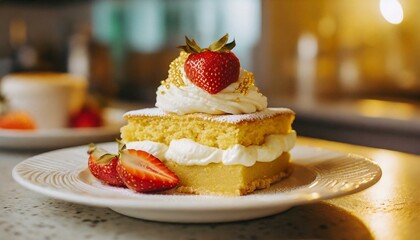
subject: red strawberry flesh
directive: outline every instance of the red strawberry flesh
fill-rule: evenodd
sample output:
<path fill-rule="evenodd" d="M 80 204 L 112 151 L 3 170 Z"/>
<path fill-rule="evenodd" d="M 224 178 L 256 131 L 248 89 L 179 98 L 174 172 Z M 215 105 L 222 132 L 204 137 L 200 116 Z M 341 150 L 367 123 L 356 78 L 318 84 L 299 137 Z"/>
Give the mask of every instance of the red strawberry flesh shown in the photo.
<path fill-rule="evenodd" d="M 121 187 L 126 186 L 122 180 L 116 170 L 117 162 L 118 164 L 118 159 L 117 155 L 114 155 L 109 153 L 103 149 L 95 146 L 96 145 L 89 145 L 88 155 L 89 153 L 88 167 L 93 176 L 94 176 L 98 179 L 105 184 L 113 186 L 117 186 Z"/>
<path fill-rule="evenodd" d="M 192 83 L 211 94 L 216 94 L 234 82 L 238 80 L 240 68 L 240 63 L 238 58 L 231 52 L 221 52 L 223 53 L 209 51 L 205 51 L 200 53 L 194 53 L 189 56 L 185 63 L 184 69 L 187 77 L 191 80 Z"/>
<path fill-rule="evenodd" d="M 159 159 L 148 153 L 140 150 L 126 149 L 120 152 L 120 160 L 117 166 L 117 171 L 127 187 L 137 192 L 151 192 L 169 189 L 175 187 L 179 181 L 178 177 L 163 164 Z"/>

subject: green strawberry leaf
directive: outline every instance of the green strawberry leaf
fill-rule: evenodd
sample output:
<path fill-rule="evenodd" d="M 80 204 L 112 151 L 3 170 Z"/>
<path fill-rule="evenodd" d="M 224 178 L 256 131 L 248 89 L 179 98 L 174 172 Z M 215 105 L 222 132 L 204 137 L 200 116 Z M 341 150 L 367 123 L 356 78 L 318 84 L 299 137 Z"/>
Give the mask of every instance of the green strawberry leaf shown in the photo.
<path fill-rule="evenodd" d="M 221 38 L 215 42 L 211 44 L 208 48 L 211 52 L 212 51 L 217 52 L 221 50 L 226 44 L 229 36 L 227 33 L 226 35 L 225 35 Z"/>
<path fill-rule="evenodd" d="M 105 165 L 109 163 L 112 159 L 116 157 L 116 155 L 115 154 L 111 154 L 107 152 L 103 149 L 102 148 L 98 148 L 95 144 L 91 143 L 88 147 L 87 153 L 93 156 L 94 159 L 97 164 Z"/>
<path fill-rule="evenodd" d="M 202 51 L 201 47 L 194 41 L 196 40 L 191 40 L 186 36 L 185 36 L 187 47 L 188 50 L 188 46 L 192 51 L 192 52 L 199 53 Z"/>
<path fill-rule="evenodd" d="M 226 44 L 224 47 L 225 48 L 229 50 L 232 50 L 236 45 L 236 43 L 234 39 L 232 42 Z"/>

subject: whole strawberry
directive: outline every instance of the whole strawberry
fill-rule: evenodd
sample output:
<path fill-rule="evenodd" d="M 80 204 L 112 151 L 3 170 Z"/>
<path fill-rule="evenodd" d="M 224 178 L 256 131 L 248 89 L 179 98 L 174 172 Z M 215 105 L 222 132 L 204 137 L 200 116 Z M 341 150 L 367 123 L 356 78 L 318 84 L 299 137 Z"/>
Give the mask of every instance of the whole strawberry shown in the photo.
<path fill-rule="evenodd" d="M 116 170 L 117 164 L 119 160 L 117 155 L 108 153 L 105 149 L 100 148 L 93 144 L 90 144 L 87 153 L 89 154 L 88 167 L 91 173 L 98 179 L 102 182 L 108 185 L 115 186 L 124 187 L 125 185 Z"/>
<path fill-rule="evenodd" d="M 84 105 L 80 111 L 70 117 L 70 126 L 74 128 L 86 128 L 99 127 L 103 125 L 102 113 L 100 108 L 94 106 Z"/>
<path fill-rule="evenodd" d="M 212 44 L 207 48 L 201 49 L 199 45 L 193 40 L 186 37 L 186 45 L 178 47 L 190 54 L 185 63 L 184 68 L 186 75 L 192 83 L 211 94 L 216 94 L 234 82 L 238 80 L 240 69 L 240 64 L 239 60 L 231 50 L 235 47 L 235 40 L 227 44 L 228 34 Z"/>

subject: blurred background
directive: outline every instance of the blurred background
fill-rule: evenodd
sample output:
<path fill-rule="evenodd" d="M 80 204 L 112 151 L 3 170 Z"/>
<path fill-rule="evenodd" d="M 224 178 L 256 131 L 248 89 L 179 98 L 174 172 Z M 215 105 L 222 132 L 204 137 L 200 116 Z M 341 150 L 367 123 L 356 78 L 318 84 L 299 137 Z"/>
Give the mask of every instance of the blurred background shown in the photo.
<path fill-rule="evenodd" d="M 143 0 L 61 1 L 0 0 L 0 77 L 9 73 L 27 71 L 54 71 L 67 72 L 85 77 L 88 81 L 90 92 L 117 101 L 154 106 L 156 87 L 167 77 L 168 65 L 178 54 L 177 46 L 183 44 L 185 35 L 195 39 L 202 46 L 206 46 L 227 33 L 236 40 L 237 45 L 234 51 L 241 61 L 242 67 L 254 72 L 257 86 L 268 97 L 270 106 L 292 107 L 298 113 L 294 126 L 300 135 L 391 149 L 420 154 L 420 22 L 417 17 L 420 7 L 416 0 L 304 0 Z"/>

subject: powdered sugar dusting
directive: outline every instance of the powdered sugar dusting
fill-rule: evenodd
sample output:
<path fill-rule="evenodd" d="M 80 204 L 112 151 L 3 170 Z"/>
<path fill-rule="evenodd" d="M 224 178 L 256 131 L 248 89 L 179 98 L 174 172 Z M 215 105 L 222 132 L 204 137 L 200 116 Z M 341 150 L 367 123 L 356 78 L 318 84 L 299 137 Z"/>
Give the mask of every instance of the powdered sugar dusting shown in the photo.
<path fill-rule="evenodd" d="M 124 114 L 124 118 L 136 116 L 142 116 L 155 117 L 160 116 L 158 117 L 169 116 L 169 114 L 158 108 L 145 108 L 143 109 L 133 110 L 128 112 Z"/>
<path fill-rule="evenodd" d="M 268 108 L 261 111 L 253 113 L 246 114 L 224 115 L 207 115 L 203 118 L 207 119 L 222 122 L 236 123 L 250 121 L 254 121 L 261 120 L 272 117 L 277 115 L 286 114 L 292 114 L 293 112 L 292 110 L 285 108 Z"/>
<path fill-rule="evenodd" d="M 287 108 L 266 108 L 266 109 L 254 113 L 244 114 L 233 114 L 215 115 L 200 113 L 188 114 L 188 116 L 192 116 L 201 118 L 207 120 L 220 122 L 237 123 L 249 121 L 254 121 L 261 120 L 272 117 L 277 115 L 286 114 L 294 114 L 294 112 Z M 146 108 L 142 109 L 130 111 L 123 115 L 125 118 L 138 116 L 157 117 L 173 116 L 173 114 L 164 111 L 158 108 Z"/>

